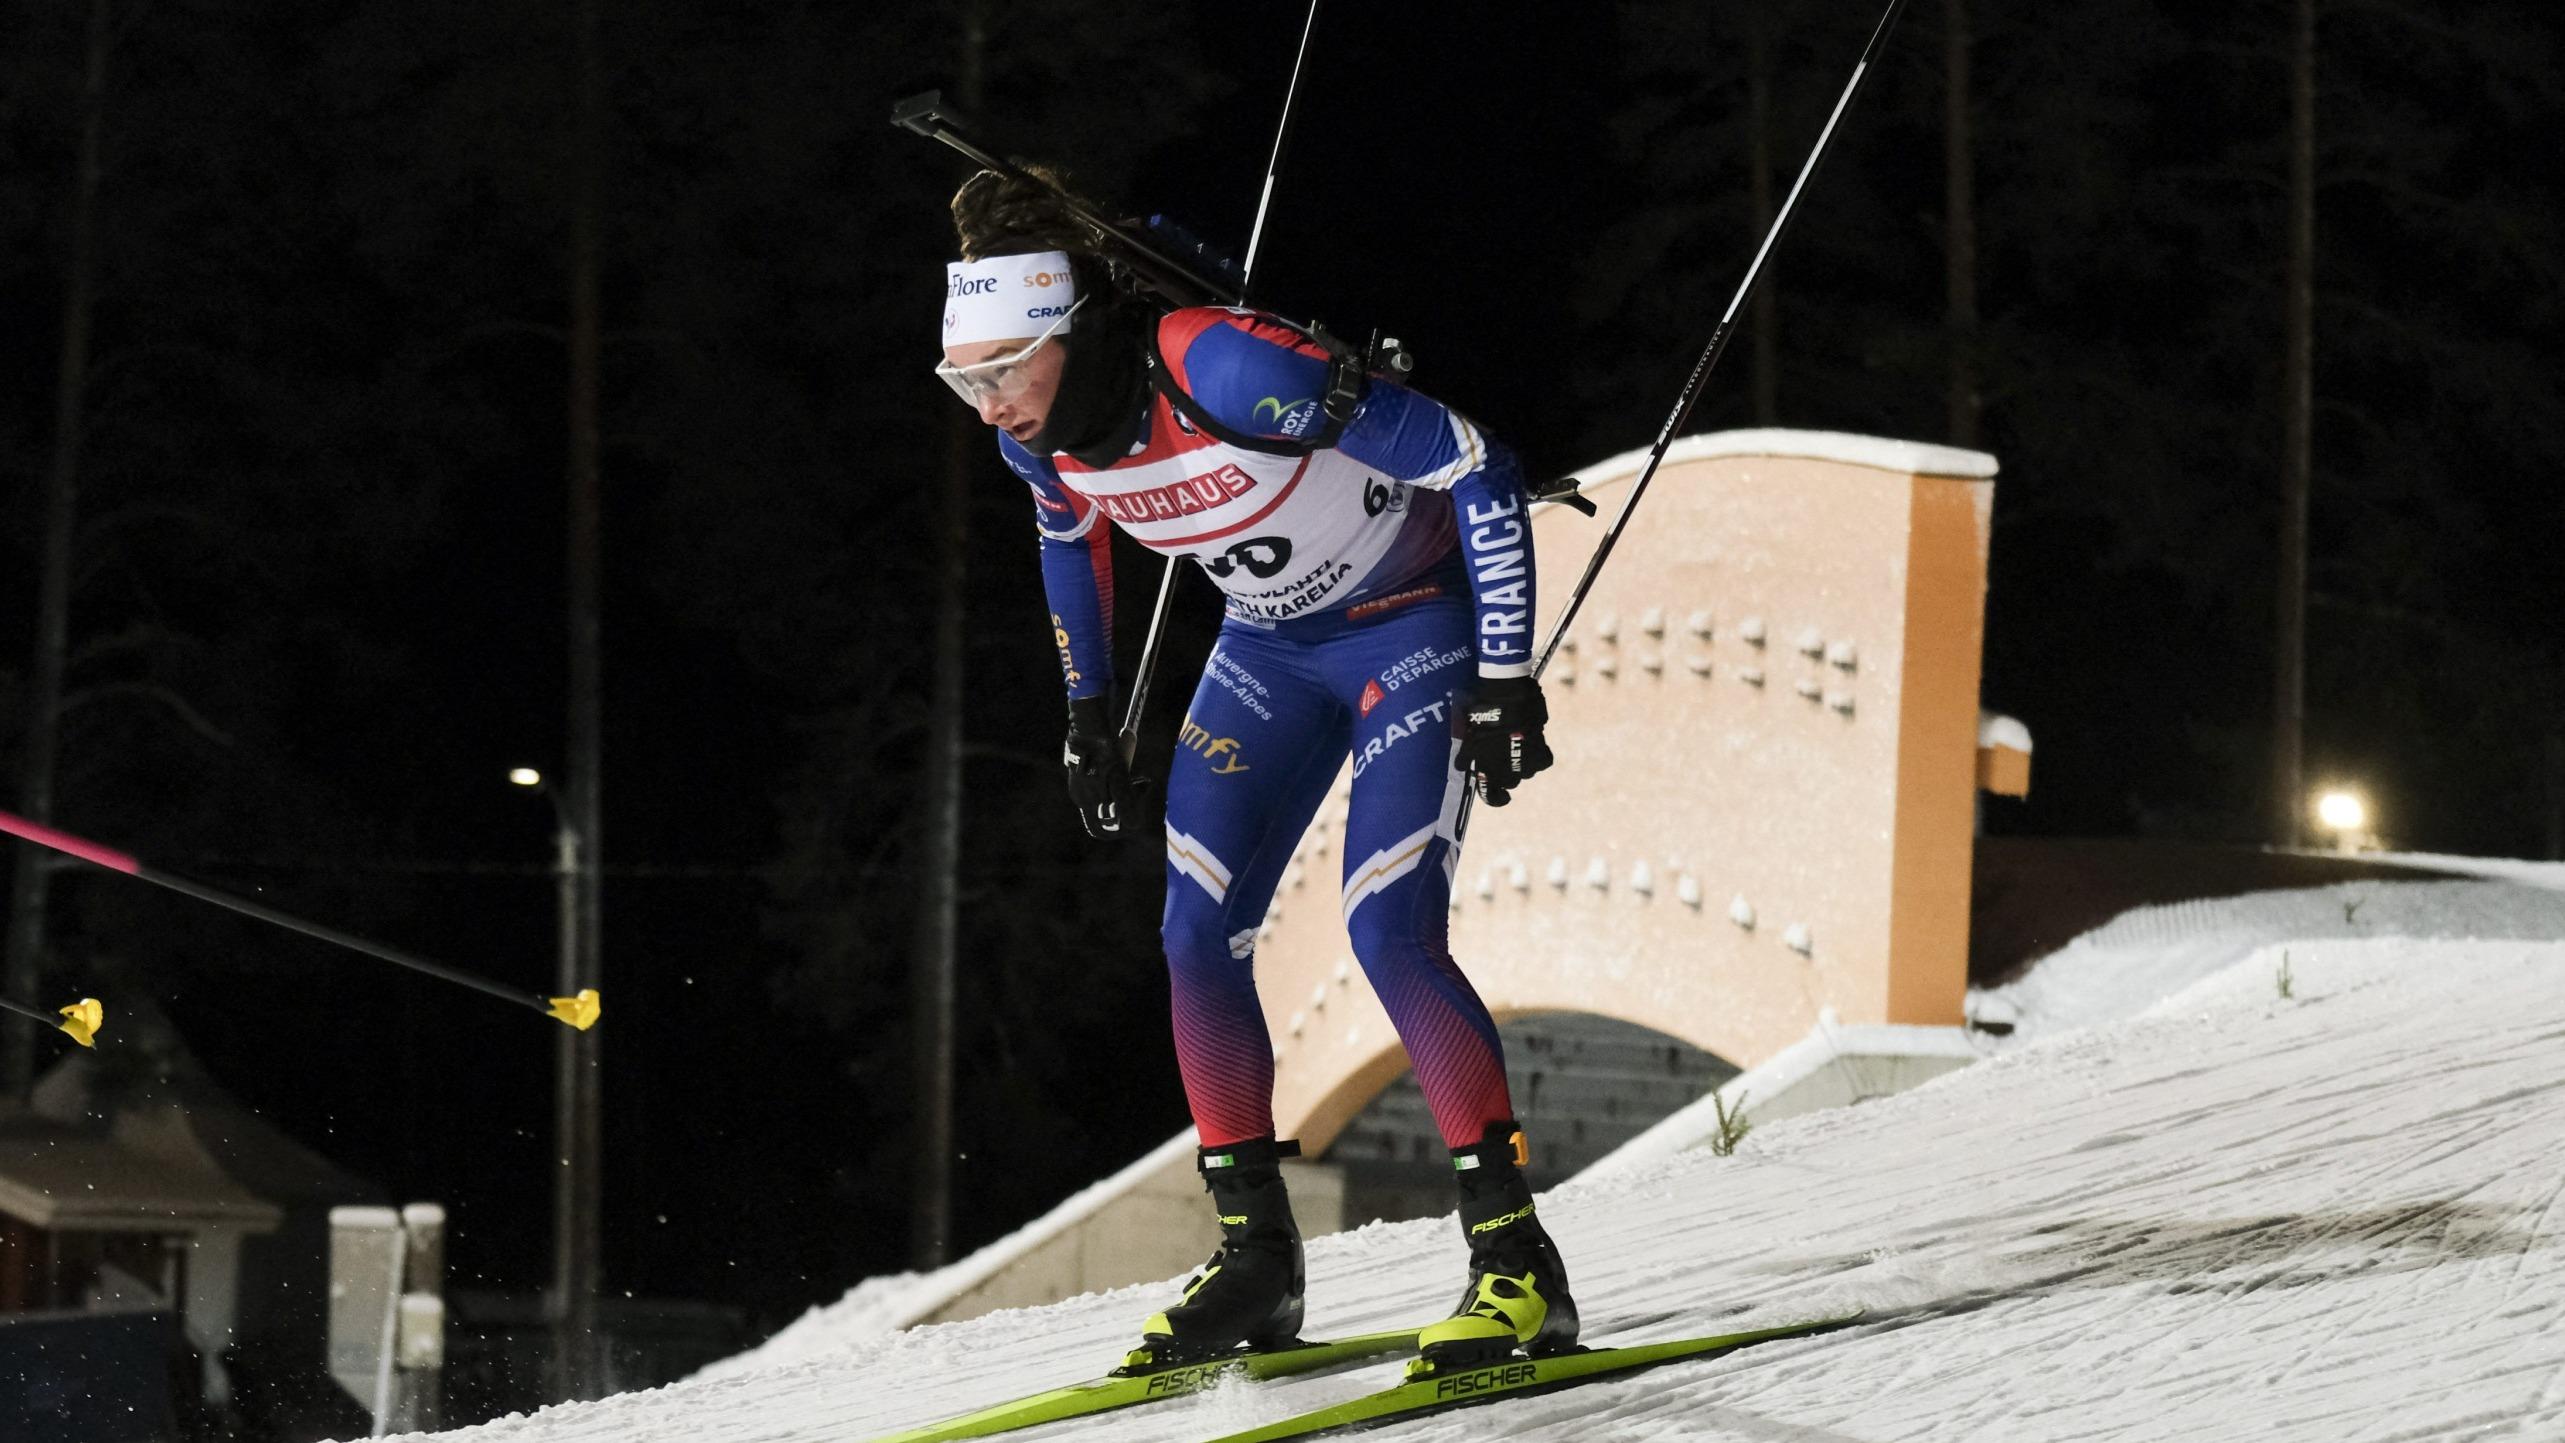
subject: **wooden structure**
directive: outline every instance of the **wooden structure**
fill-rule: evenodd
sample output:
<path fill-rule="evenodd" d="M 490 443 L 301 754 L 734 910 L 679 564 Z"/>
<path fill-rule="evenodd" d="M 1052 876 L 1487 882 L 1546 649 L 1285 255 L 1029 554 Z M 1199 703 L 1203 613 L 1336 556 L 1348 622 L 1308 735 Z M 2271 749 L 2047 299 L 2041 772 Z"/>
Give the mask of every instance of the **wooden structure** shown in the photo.
<path fill-rule="evenodd" d="M 2026 786 L 2026 749 L 1982 745 L 1978 697 L 1994 461 L 1981 453 L 1822 432 L 1754 431 L 1686 438 L 1675 446 L 1545 680 L 1561 762 L 1503 809 L 1477 808 L 1453 876 L 1452 950 L 1498 1017 L 1586 1011 L 1649 1027 L 1749 1068 L 1806 1035 L 1824 1008 L 1848 1023 L 1961 1024 L 1975 808 L 1980 782 Z M 1314 1155 L 1408 1063 L 1349 951 L 1339 895 L 1347 773 L 1313 821 L 1259 937 L 1256 970 L 1277 1060 L 1276 1123 Z M 1554 613 L 1590 553 L 1596 525 L 1562 507 L 1536 516 L 1541 598 Z M 1609 513 L 1645 458 L 1635 452 L 1585 473 L 1586 489 Z"/>

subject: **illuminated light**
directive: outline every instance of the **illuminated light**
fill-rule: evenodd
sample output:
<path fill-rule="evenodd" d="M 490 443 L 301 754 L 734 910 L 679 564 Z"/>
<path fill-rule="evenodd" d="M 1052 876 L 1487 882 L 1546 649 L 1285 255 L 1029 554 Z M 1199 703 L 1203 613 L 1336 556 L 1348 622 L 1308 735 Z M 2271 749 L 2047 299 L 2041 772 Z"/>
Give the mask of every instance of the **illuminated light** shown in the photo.
<path fill-rule="evenodd" d="M 2350 832 L 2364 830 L 2368 823 L 2368 807 L 2358 794 L 2344 790 L 2334 790 L 2321 794 L 2316 805 L 2317 818 L 2325 828 L 2336 832 Z"/>
<path fill-rule="evenodd" d="M 507 774 L 507 779 L 513 784 L 521 787 L 532 788 L 541 786 L 544 780 L 543 775 L 537 769 L 526 767 L 518 767 L 510 770 Z"/>

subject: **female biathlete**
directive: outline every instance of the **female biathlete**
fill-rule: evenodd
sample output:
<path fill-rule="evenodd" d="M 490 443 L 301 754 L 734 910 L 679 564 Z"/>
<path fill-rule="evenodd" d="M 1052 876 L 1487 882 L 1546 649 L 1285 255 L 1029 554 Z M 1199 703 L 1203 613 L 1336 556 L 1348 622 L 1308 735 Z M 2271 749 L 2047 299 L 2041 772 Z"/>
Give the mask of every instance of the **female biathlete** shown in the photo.
<path fill-rule="evenodd" d="M 1037 183 L 981 172 L 951 202 L 963 259 L 949 265 L 940 375 L 999 432 L 1000 453 L 1033 490 L 1043 575 L 1068 692 L 1068 787 L 1091 836 L 1122 837 L 1130 825 L 1130 784 L 1112 724 L 1110 521 L 1149 549 L 1198 563 L 1226 595 L 1226 617 L 1182 726 L 1167 786 L 1165 944 L 1179 1065 L 1224 1241 L 1174 1305 L 1148 1319 L 1131 1364 L 1148 1368 L 1292 1339 L 1303 1321 L 1304 1256 L 1278 1163 L 1297 1148 L 1274 1138 L 1271 1045 L 1252 981 L 1253 942 L 1294 847 L 1349 752 L 1354 777 L 1344 842 L 1342 909 L 1354 951 L 1403 1041 L 1456 1171 L 1471 1276 L 1457 1314 L 1423 1330 L 1419 1351 L 1436 1367 L 1571 1347 L 1578 1325 L 1562 1260 L 1535 1213 L 1494 1020 L 1447 951 L 1447 907 L 1465 786 L 1493 805 L 1551 762 L 1532 654 L 1532 537 L 1518 462 L 1468 420 L 1411 390 L 1374 377 L 1341 425 L 1324 413 L 1331 361 L 1303 332 L 1248 309 L 1190 308 L 1162 315 L 1118 287 L 1100 258 L 1104 242 Z"/>

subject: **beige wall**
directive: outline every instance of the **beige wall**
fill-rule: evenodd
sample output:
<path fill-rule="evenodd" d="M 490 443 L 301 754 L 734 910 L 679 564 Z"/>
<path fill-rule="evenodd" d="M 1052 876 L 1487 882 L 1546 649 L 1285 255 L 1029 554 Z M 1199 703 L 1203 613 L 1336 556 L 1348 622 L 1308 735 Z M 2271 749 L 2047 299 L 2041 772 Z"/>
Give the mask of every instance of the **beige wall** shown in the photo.
<path fill-rule="evenodd" d="M 1978 752 L 1978 681 L 1994 461 L 1977 453 L 1821 433 L 1753 432 L 1684 439 L 1668 457 L 1545 680 L 1559 765 L 1502 809 L 1476 808 L 1455 879 L 1452 950 L 1499 1018 L 1544 1011 L 1590 1011 L 1657 1029 L 1750 1067 L 1804 1035 L 1827 1006 L 1848 1023 L 1960 1024 Z M 1349 951 L 1339 901 L 1345 780 L 1341 775 L 1286 878 L 1257 951 L 1258 980 L 1277 1054 L 1276 1124 L 1315 1154 L 1406 1062 Z M 1549 506 L 1536 518 L 1542 602 L 1554 618 L 1638 467 L 1635 455 L 1584 472 L 1604 520 Z"/>

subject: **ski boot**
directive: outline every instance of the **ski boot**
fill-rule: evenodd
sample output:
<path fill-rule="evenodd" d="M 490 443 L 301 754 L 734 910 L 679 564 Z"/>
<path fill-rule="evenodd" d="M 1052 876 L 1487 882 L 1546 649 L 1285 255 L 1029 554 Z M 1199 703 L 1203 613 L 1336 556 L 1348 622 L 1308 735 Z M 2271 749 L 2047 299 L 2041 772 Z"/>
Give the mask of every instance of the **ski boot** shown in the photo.
<path fill-rule="evenodd" d="M 1459 1220 L 1470 1249 L 1470 1280 L 1454 1314 L 1419 1333 L 1419 1356 L 1407 1367 L 1410 1380 L 1470 1369 L 1517 1353 L 1535 1357 L 1574 1349 L 1580 1324 L 1562 1259 L 1537 1217 L 1530 1187 L 1523 1173 L 1529 1153 L 1518 1123 L 1491 1123 L 1479 1145 L 1452 1151 L 1461 1198 Z"/>
<path fill-rule="evenodd" d="M 1127 1355 L 1120 1374 L 1145 1373 L 1211 1359 L 1240 1347 L 1262 1349 L 1295 1344 L 1304 1316 L 1305 1266 L 1303 1249 L 1279 1168 L 1279 1159 L 1299 1153 L 1297 1145 L 1264 1138 L 1200 1150 L 1197 1166 L 1216 1205 L 1223 1236 L 1221 1246 L 1187 1284 L 1181 1301 L 1144 1323 L 1142 1345 Z"/>

